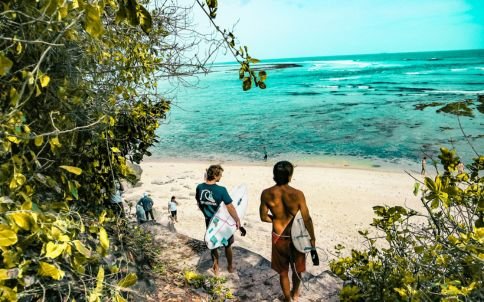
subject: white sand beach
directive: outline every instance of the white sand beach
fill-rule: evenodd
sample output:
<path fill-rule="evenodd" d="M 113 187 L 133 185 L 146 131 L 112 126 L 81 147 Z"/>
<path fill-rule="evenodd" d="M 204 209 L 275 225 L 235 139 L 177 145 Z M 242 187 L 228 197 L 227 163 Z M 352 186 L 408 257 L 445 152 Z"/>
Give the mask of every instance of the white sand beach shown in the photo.
<path fill-rule="evenodd" d="M 362 245 L 362 239 L 357 230 L 368 229 L 373 217 L 372 206 L 377 205 L 405 205 L 417 209 L 421 208 L 419 199 L 412 194 L 414 180 L 403 171 L 380 171 L 376 169 L 357 169 L 351 168 L 296 166 L 291 185 L 303 191 L 315 226 L 316 243 L 320 250 L 321 265 L 318 270 L 328 270 L 328 260 L 335 257 L 331 255 L 336 244 L 344 244 L 348 250 Z M 167 204 L 171 196 L 175 196 L 180 204 L 178 208 L 178 222 L 175 226 L 177 232 L 203 241 L 205 229 L 204 220 L 194 198 L 196 185 L 203 181 L 205 169 L 216 162 L 183 162 L 159 160 L 145 160 L 141 165 L 143 170 L 141 181 L 136 187 L 126 190 L 124 196 L 127 202 L 135 203 L 145 191 L 152 195 L 155 206 L 155 217 L 160 224 L 168 224 L 168 214 Z M 271 224 L 260 222 L 259 215 L 260 194 L 263 189 L 273 185 L 272 174 L 273 162 L 265 162 L 258 165 L 254 164 L 222 163 L 224 173 L 220 185 L 226 186 L 230 190 L 233 186 L 244 183 L 249 188 L 249 204 L 247 212 L 242 222 L 247 230 L 247 236 L 236 235 L 235 245 L 245 248 L 270 260 L 271 244 L 270 240 Z"/>

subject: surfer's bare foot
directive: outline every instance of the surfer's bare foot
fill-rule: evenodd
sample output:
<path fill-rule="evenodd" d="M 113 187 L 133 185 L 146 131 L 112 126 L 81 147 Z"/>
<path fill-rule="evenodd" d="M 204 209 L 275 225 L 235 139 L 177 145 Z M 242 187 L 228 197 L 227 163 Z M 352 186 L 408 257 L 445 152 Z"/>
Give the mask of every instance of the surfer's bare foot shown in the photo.
<path fill-rule="evenodd" d="M 217 276 L 219 272 L 219 267 L 217 263 L 214 263 L 212 268 L 215 275 Z"/>
<path fill-rule="evenodd" d="M 234 273 L 235 271 L 235 269 L 233 265 L 231 265 L 227 267 L 228 272 L 230 273 Z"/>
<path fill-rule="evenodd" d="M 299 291 L 297 292 L 291 291 L 291 297 L 292 301 L 293 301 L 297 302 L 299 297 Z"/>

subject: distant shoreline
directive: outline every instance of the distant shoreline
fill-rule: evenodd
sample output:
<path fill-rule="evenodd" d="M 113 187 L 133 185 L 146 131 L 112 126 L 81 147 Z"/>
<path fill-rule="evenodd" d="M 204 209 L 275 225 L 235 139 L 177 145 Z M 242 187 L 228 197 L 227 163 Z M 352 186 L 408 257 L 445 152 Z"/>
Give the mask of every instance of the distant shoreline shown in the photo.
<path fill-rule="evenodd" d="M 346 169 L 365 170 L 387 172 L 398 172 L 407 171 L 417 173 L 420 167 L 420 161 L 411 162 L 410 160 L 403 160 L 400 162 L 390 162 L 386 160 L 380 159 L 363 158 L 350 156 L 327 155 L 302 158 L 297 155 L 290 155 L 284 156 L 280 155 L 276 157 L 269 157 L 267 161 L 264 161 L 261 156 L 261 160 L 237 158 L 226 158 L 222 156 L 209 156 L 205 158 L 195 158 L 173 157 L 167 156 L 153 155 L 149 157 L 145 157 L 141 163 L 154 163 L 158 162 L 163 163 L 191 163 L 195 164 L 206 163 L 216 163 L 240 166 L 248 166 L 271 167 L 277 162 L 283 160 L 289 160 L 297 166 L 304 167 L 327 168 Z"/>

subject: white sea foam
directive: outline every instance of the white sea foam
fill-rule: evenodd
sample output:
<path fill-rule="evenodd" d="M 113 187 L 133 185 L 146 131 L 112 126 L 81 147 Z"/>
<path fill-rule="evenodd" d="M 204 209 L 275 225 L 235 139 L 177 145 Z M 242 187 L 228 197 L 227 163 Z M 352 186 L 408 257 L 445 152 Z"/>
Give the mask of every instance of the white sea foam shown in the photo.
<path fill-rule="evenodd" d="M 327 79 L 330 81 L 340 81 L 349 80 L 358 79 L 362 77 L 360 76 L 352 76 L 348 77 L 337 77 Z M 324 80 L 326 79 L 322 79 L 320 80 Z"/>
<path fill-rule="evenodd" d="M 454 68 L 449 70 L 451 70 L 453 72 L 465 71 L 468 69 L 466 68 Z"/>
<path fill-rule="evenodd" d="M 313 87 L 326 89 L 333 90 L 338 90 L 339 88 L 339 86 L 337 85 L 316 85 Z"/>
<path fill-rule="evenodd" d="M 432 73 L 428 71 L 421 71 L 419 72 L 407 72 L 404 74 L 409 75 L 419 75 Z"/>

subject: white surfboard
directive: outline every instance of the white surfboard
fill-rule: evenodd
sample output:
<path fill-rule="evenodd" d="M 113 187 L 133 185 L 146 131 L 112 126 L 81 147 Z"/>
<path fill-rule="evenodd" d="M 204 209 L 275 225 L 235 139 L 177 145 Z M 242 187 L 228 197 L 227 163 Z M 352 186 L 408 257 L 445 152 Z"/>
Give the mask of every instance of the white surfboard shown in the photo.
<path fill-rule="evenodd" d="M 236 223 L 229 213 L 225 204 L 222 202 L 217 211 L 212 218 L 205 234 L 205 241 L 209 249 L 214 249 L 227 244 L 229 239 L 236 231 Z M 232 189 L 229 194 L 233 200 L 233 204 L 236 210 L 240 220 L 242 220 L 246 211 L 248 203 L 248 193 L 245 185 L 240 185 Z"/>
<path fill-rule="evenodd" d="M 304 221 L 299 210 L 296 215 L 292 224 L 291 233 L 292 242 L 297 250 L 303 253 L 307 253 L 311 251 L 312 247 L 310 241 L 310 236 L 305 226 Z"/>

